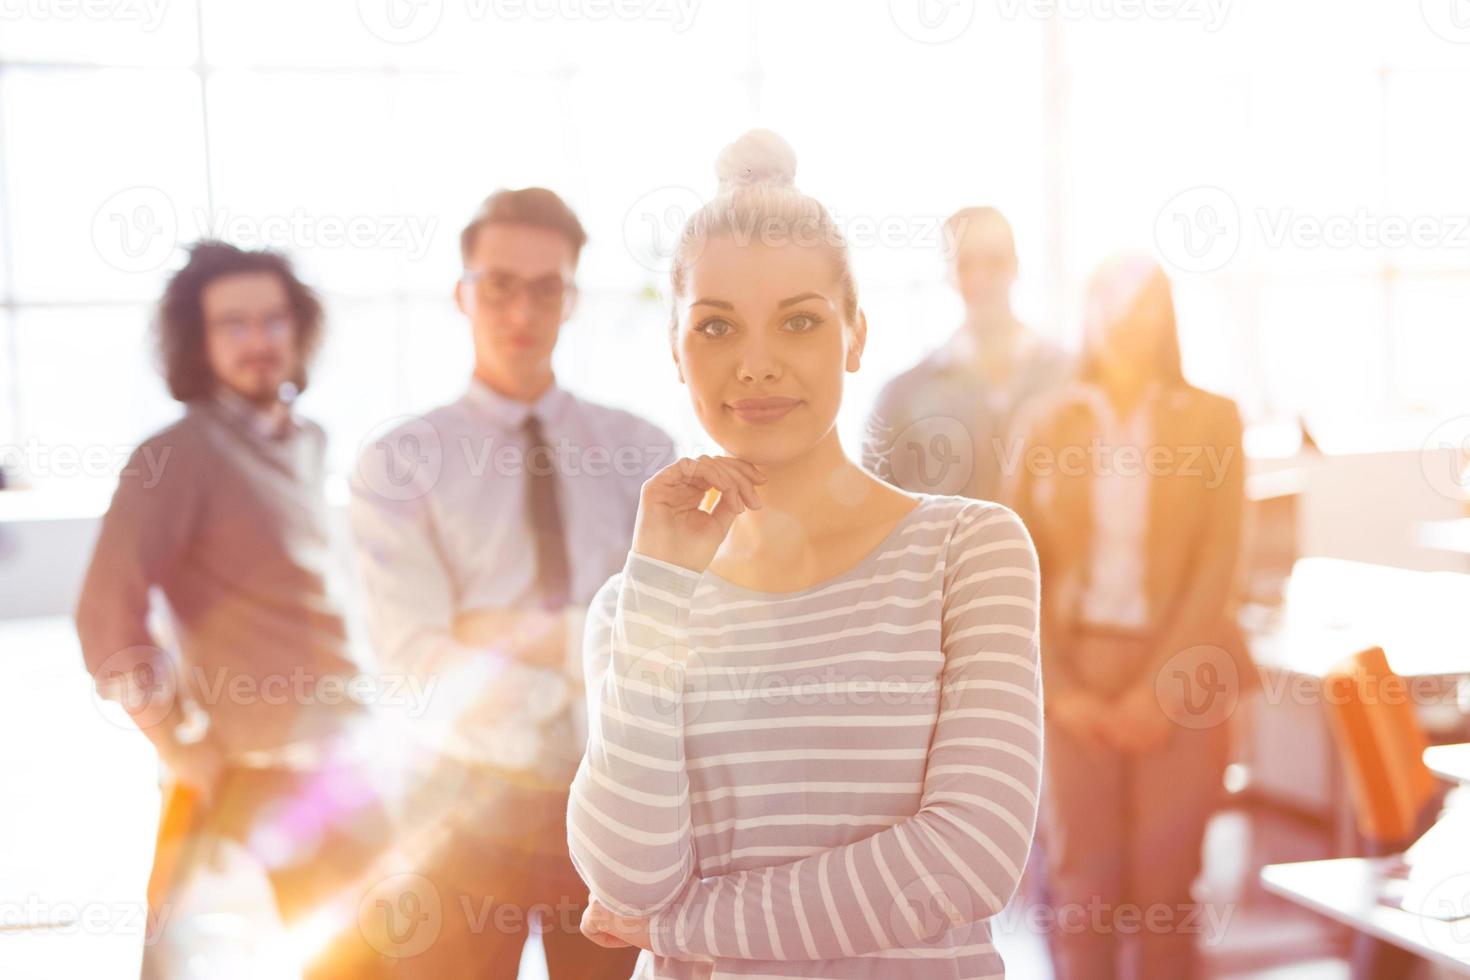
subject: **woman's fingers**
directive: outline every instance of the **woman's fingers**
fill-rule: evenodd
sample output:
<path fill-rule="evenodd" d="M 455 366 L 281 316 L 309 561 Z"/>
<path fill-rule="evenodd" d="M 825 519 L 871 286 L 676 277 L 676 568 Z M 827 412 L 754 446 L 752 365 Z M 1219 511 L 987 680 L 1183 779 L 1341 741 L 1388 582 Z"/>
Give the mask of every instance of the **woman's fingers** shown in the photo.
<path fill-rule="evenodd" d="M 663 473 L 665 486 L 684 492 L 693 491 L 696 507 L 709 489 L 716 489 L 723 493 L 728 490 L 729 484 L 723 473 L 711 464 L 708 457 L 681 458 Z"/>
<path fill-rule="evenodd" d="M 702 491 L 708 487 L 712 487 L 720 492 L 721 499 L 736 498 L 735 502 L 740 503 L 743 511 L 745 504 L 745 498 L 738 485 L 738 480 L 732 471 L 722 466 L 714 457 L 700 457 L 695 463 L 691 476 L 696 487 Z"/>
<path fill-rule="evenodd" d="M 694 506 L 699 506 L 707 490 L 714 489 L 738 506 L 738 510 L 761 508 L 762 502 L 756 488 L 757 484 L 766 482 L 766 477 L 752 464 L 732 457 L 706 456 L 680 458 L 657 476 L 658 484 L 667 489 L 693 491 L 691 498 Z"/>
<path fill-rule="evenodd" d="M 757 509 L 763 504 L 755 488 L 756 484 L 754 467 L 747 463 L 730 457 L 702 457 L 701 462 L 705 467 L 704 472 L 718 474 L 719 485 L 722 495 L 737 494 L 743 507 Z"/>
<path fill-rule="evenodd" d="M 744 472 L 755 484 L 764 483 L 767 479 L 765 475 L 756 465 L 737 457 L 721 457 Z"/>
<path fill-rule="evenodd" d="M 731 501 L 740 511 L 752 506 L 759 506 L 759 500 L 743 471 L 726 465 L 722 457 L 702 457 L 681 459 L 667 475 L 666 486 L 688 494 L 684 499 L 684 505 L 701 506 L 709 490 L 716 490 L 722 499 Z"/>

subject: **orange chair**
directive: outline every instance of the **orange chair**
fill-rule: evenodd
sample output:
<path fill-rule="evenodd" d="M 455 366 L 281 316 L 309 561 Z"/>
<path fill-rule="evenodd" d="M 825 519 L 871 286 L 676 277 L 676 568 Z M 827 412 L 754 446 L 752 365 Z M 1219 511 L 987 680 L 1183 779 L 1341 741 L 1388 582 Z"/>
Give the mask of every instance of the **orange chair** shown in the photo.
<path fill-rule="evenodd" d="M 198 792 L 180 782 L 172 779 L 164 790 L 153 864 L 147 888 L 147 897 L 150 913 L 155 916 L 172 900 L 185 857 L 185 849 L 193 843 L 192 837 L 200 810 Z"/>
<path fill-rule="evenodd" d="M 1419 723 L 1406 681 L 1391 670 L 1381 647 L 1362 651 L 1336 664 L 1323 681 L 1330 723 L 1343 760 L 1360 834 L 1374 842 L 1409 842 L 1415 837 L 1420 815 L 1437 790 L 1436 779 L 1422 760 L 1427 741 Z"/>

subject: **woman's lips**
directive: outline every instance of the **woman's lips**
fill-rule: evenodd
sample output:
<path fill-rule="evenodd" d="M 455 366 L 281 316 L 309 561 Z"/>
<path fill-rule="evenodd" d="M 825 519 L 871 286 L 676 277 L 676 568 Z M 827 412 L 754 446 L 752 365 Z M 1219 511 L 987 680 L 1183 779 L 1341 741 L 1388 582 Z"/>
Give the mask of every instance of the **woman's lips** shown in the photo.
<path fill-rule="evenodd" d="M 729 403 L 728 407 L 735 416 L 743 421 L 754 423 L 768 423 L 776 421 L 786 416 L 789 412 L 802 403 L 800 399 L 777 397 L 743 399 Z"/>

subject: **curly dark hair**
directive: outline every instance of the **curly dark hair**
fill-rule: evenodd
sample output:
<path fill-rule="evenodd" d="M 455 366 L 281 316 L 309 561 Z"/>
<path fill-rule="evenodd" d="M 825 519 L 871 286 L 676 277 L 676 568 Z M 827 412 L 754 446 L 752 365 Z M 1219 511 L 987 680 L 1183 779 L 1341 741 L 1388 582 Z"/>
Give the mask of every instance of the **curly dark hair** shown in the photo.
<path fill-rule="evenodd" d="M 284 285 L 292 311 L 298 358 L 297 369 L 291 380 L 299 392 L 306 389 L 308 367 L 320 347 L 324 329 L 323 305 L 315 292 L 297 278 L 288 258 L 271 250 L 244 250 L 220 241 L 202 240 L 189 247 L 187 264 L 170 278 L 159 304 L 155 324 L 157 351 L 165 381 L 172 396 L 182 403 L 209 395 L 217 383 L 206 357 L 202 295 L 205 288 L 219 278 L 237 274 L 266 272 L 277 275 Z"/>

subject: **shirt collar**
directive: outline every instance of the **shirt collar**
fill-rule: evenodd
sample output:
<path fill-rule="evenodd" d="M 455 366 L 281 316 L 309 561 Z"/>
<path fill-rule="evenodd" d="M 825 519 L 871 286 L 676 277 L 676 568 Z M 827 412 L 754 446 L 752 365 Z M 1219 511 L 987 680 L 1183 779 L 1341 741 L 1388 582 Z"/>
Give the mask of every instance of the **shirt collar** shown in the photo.
<path fill-rule="evenodd" d="M 1127 420 L 1118 419 L 1113 405 L 1100 384 L 1092 381 L 1074 381 L 1070 387 L 1072 397 L 1086 405 L 1097 415 L 1114 423 L 1140 418 L 1146 413 L 1151 415 L 1156 409 L 1165 393 L 1165 387 L 1159 380 L 1152 380 L 1145 386 L 1133 411 Z M 1170 397 L 1170 407 L 1173 407 L 1174 398 Z"/>
<path fill-rule="evenodd" d="M 961 326 L 934 352 L 934 364 L 941 369 L 948 369 L 969 364 L 975 359 L 975 342 L 967 327 Z"/>
<path fill-rule="evenodd" d="M 975 362 L 979 356 L 978 343 L 973 333 L 967 326 L 961 325 L 934 353 L 934 363 L 942 369 L 967 368 Z M 1018 367 L 1024 365 L 1040 352 L 1040 338 L 1028 330 L 1024 330 L 1017 341 L 1015 360 Z"/>
<path fill-rule="evenodd" d="M 463 399 L 494 424 L 506 431 L 516 430 L 523 426 L 528 416 L 534 413 L 545 424 L 555 424 L 568 408 L 573 396 L 555 382 L 533 402 L 526 402 L 511 398 L 497 391 L 478 378 L 472 378 Z"/>
<path fill-rule="evenodd" d="M 288 404 L 286 414 L 276 419 L 267 412 L 248 401 L 232 390 L 222 385 L 216 388 L 213 395 L 214 403 L 231 419 L 243 425 L 251 432 L 260 438 L 274 440 L 282 439 L 299 429 L 299 421 Z"/>

